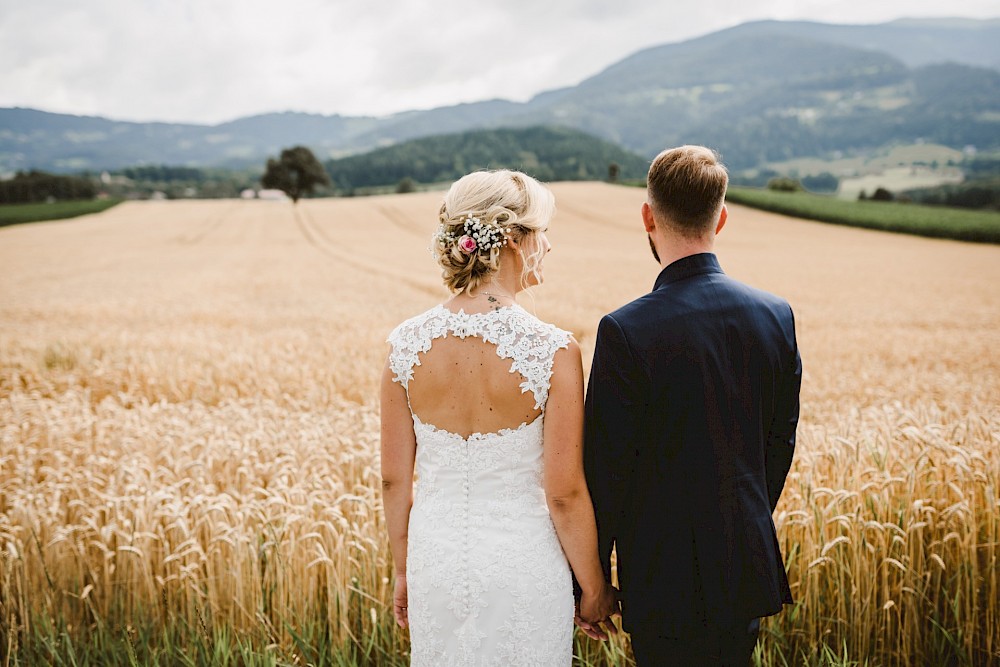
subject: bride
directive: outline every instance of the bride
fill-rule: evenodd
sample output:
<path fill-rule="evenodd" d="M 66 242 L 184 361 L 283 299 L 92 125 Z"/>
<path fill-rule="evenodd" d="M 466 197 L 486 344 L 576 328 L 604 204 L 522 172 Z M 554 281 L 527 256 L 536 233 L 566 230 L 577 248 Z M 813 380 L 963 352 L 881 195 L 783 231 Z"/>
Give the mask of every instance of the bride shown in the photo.
<path fill-rule="evenodd" d="M 395 568 L 394 616 L 400 627 L 410 627 L 411 665 L 569 666 L 572 661 L 574 599 L 571 569 L 581 590 L 575 621 L 590 637 L 605 638 L 614 628 L 610 616 L 618 613 L 615 590 L 608 584 L 598 559 L 595 520 L 582 466 L 583 386 L 580 348 L 570 334 L 531 315 L 516 303 L 517 292 L 542 282 L 544 257 L 551 247 L 544 233 L 555 210 L 553 194 L 538 182 L 518 171 L 473 172 L 454 183 L 443 200 L 432 248 L 452 298 L 400 324 L 388 337 L 391 348 L 381 383 L 381 462 L 385 516 Z"/>

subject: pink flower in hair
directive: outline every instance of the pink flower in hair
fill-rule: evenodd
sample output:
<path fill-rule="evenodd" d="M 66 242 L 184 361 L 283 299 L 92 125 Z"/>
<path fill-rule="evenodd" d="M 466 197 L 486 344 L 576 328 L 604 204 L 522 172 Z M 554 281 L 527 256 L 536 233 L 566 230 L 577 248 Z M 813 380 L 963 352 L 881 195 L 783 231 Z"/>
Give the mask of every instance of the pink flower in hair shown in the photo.
<path fill-rule="evenodd" d="M 457 244 L 461 251 L 467 254 L 471 254 L 477 250 L 477 242 L 471 237 L 467 235 L 464 235 L 458 239 Z"/>

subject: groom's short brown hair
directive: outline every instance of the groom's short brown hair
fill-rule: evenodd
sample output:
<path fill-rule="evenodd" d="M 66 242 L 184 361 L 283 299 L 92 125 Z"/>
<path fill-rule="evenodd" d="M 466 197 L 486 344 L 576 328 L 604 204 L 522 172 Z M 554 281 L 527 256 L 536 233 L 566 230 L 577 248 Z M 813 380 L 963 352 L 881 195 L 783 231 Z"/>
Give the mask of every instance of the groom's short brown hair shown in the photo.
<path fill-rule="evenodd" d="M 717 153 L 703 146 L 687 145 L 662 151 L 653 161 L 648 171 L 647 182 L 648 200 L 658 220 L 663 220 L 685 236 L 694 237 L 700 236 L 713 226 L 723 203 L 728 183 L 728 174 Z"/>

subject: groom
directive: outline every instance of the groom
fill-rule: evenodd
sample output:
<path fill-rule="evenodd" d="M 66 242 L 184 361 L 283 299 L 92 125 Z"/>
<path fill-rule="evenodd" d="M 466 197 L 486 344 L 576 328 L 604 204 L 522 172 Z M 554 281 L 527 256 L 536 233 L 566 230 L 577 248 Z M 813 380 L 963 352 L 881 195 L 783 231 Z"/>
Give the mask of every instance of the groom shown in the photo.
<path fill-rule="evenodd" d="M 607 574 L 615 546 L 624 627 L 629 633 L 638 667 L 669 665 L 748 665 L 757 639 L 760 617 L 776 614 L 792 600 L 771 515 L 779 498 L 792 460 L 798 418 L 801 371 L 792 311 L 785 300 L 726 277 L 712 251 L 714 240 L 727 221 L 725 194 L 729 176 L 714 152 L 699 146 L 685 146 L 661 152 L 648 170 L 647 199 L 640 211 L 653 253 L 661 268 L 652 291 L 606 316 L 600 321 L 586 402 L 585 466 L 597 519 L 600 554 Z"/>

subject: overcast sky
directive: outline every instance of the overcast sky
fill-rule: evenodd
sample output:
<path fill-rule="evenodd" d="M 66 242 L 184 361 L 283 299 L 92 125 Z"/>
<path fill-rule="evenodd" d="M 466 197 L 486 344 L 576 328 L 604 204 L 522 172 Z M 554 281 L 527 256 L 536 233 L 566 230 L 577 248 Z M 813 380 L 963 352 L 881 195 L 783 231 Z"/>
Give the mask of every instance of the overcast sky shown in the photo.
<path fill-rule="evenodd" d="M 707 0 L 685 3 L 651 0 L 508 0 L 478 3 L 471 0 L 131 0 L 0 0 L 0 107 L 19 106 L 127 120 L 217 123 L 253 114 L 289 110 L 327 114 L 374 115 L 494 98 L 523 101 L 542 91 L 575 84 L 641 48 L 686 39 L 755 19 L 805 19 L 836 23 L 877 23 L 902 17 L 953 16 L 984 18 L 1000 16 L 999 0 Z"/>

